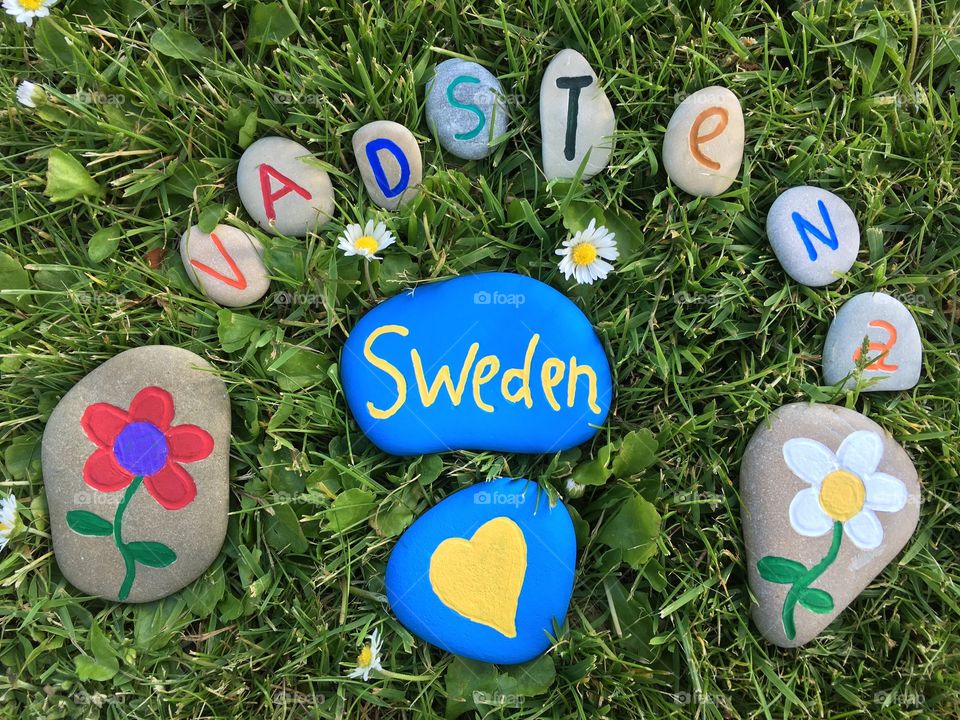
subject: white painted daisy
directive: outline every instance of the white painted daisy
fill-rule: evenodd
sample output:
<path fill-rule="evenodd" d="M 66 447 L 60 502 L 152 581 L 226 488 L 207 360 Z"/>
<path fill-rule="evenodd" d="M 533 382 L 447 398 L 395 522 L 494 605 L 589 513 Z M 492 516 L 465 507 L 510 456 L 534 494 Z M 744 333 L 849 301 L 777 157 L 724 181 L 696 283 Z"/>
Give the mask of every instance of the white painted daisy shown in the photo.
<path fill-rule="evenodd" d="M 566 279 L 574 278 L 578 284 L 592 284 L 595 280 L 605 278 L 614 267 L 607 261 L 617 260 L 619 254 L 615 240 L 615 235 L 604 226 L 596 226 L 596 220 L 592 218 L 587 228 L 574 234 L 572 238 L 565 240 L 561 249 L 556 250 L 556 254 L 564 257 L 558 264 Z"/>
<path fill-rule="evenodd" d="M 382 221 L 375 224 L 373 220 L 368 220 L 363 228 L 358 224 L 349 224 L 344 232 L 340 237 L 338 247 L 348 256 L 359 255 L 368 260 L 380 259 L 375 253 L 396 242 L 395 238 Z"/>
<path fill-rule="evenodd" d="M 55 5 L 58 0 L 3 0 L 3 7 L 7 14 L 15 17 L 17 22 L 22 23 L 29 27 L 35 18 L 41 18 L 49 15 L 49 7 Z"/>
<path fill-rule="evenodd" d="M 357 667 L 349 673 L 348 678 L 355 678 L 362 677 L 363 681 L 368 681 L 370 672 L 374 670 L 379 671 L 383 670 L 380 662 L 379 655 L 382 645 L 379 635 L 379 630 L 375 628 L 368 638 L 370 644 L 365 644 L 360 654 L 357 659 Z"/>
<path fill-rule="evenodd" d="M 35 108 L 37 101 L 41 100 L 44 96 L 43 90 L 35 84 L 29 81 L 23 81 L 17 86 L 16 95 L 18 102 L 23 105 L 30 108 Z"/>
<path fill-rule="evenodd" d="M 12 494 L 0 501 L 0 550 L 4 549 L 17 526 L 19 521 L 17 510 L 17 503 L 16 499 Z"/>
<path fill-rule="evenodd" d="M 905 506 L 908 496 L 906 486 L 900 479 L 877 470 L 883 455 L 883 440 L 875 431 L 856 431 L 846 437 L 835 454 L 823 444 L 808 438 L 792 438 L 783 445 L 783 457 L 790 470 L 811 486 L 797 493 L 789 508 L 790 523 L 796 532 L 805 537 L 819 537 L 830 531 L 837 522 L 842 523 L 844 531 L 859 549 L 868 550 L 876 549 L 883 542 L 883 528 L 875 512 L 897 512 Z"/>

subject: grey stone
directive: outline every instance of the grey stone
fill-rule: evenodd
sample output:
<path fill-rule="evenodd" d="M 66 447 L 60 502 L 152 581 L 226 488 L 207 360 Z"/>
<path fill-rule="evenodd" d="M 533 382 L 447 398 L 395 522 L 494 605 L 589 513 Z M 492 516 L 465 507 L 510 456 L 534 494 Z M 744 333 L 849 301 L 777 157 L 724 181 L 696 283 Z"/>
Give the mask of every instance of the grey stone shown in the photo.
<path fill-rule="evenodd" d="M 745 137 L 744 119 L 739 99 L 728 88 L 712 86 L 694 92 L 683 100 L 673 113 L 666 130 L 663 146 L 663 162 L 665 170 L 672 181 L 687 193 L 698 196 L 715 196 L 727 191 L 739 174 L 743 157 Z"/>
<path fill-rule="evenodd" d="M 412 200 L 417 195 L 422 179 L 422 158 L 418 143 L 410 130 L 401 124 L 390 121 L 376 121 L 364 125 L 355 132 L 352 139 L 353 150 L 364 184 L 371 199 L 377 206 L 390 210 L 394 210 Z"/>
<path fill-rule="evenodd" d="M 425 112 L 428 124 L 444 149 L 458 157 L 466 159 L 481 159 L 489 154 L 495 140 L 505 134 L 508 124 L 508 113 L 502 86 L 496 77 L 477 63 L 460 59 L 450 59 L 436 65 L 435 73 L 427 85 Z"/>
<path fill-rule="evenodd" d="M 824 286 L 836 281 L 853 266 L 860 246 L 860 230 L 852 210 L 840 197 L 824 189 L 808 186 L 789 188 L 777 198 L 769 210 L 766 224 L 767 234 L 774 253 L 787 274 L 799 283 L 814 287 Z"/>
<path fill-rule="evenodd" d="M 126 602 L 147 602 L 180 590 L 203 573 L 217 557 L 225 537 L 229 501 L 230 405 L 225 385 L 206 361 L 185 349 L 163 345 L 138 347 L 118 354 L 86 375 L 62 398 L 49 417 L 42 440 L 42 468 L 56 560 L 65 578 L 83 593 L 118 601 L 125 582 L 130 581 Z M 111 529 L 119 515 L 122 553 Z M 151 549 L 145 542 L 162 543 L 168 550 Z M 89 410 L 96 403 L 107 403 L 116 409 L 99 407 Z M 131 468 L 141 473 L 144 480 L 138 483 Z M 133 558 L 131 575 L 124 553 Z"/>
<path fill-rule="evenodd" d="M 253 220 L 264 230 L 290 236 L 300 237 L 316 230 L 330 220 L 334 211 L 334 199 L 332 186 L 328 173 L 318 165 L 308 150 L 294 141 L 279 137 L 265 137 L 251 144 L 241 156 L 237 171 L 237 185 L 242 204 Z"/>
<path fill-rule="evenodd" d="M 189 279 L 202 293 L 218 304 L 230 307 L 238 307 L 252 303 L 262 298 L 269 288 L 270 281 L 267 269 L 261 258 L 264 251 L 259 239 L 237 228 L 220 224 L 209 234 L 202 232 L 198 226 L 193 226 L 181 236 L 180 247 L 181 258 Z"/>
<path fill-rule="evenodd" d="M 741 511 L 750 589 L 757 603 L 753 608 L 753 619 L 764 638 L 781 647 L 799 647 L 814 638 L 887 566 L 908 542 L 919 520 L 921 497 L 916 470 L 902 447 L 876 423 L 857 412 L 836 406 L 799 403 L 780 407 L 756 430 L 745 451 L 740 472 Z M 790 638 L 790 622 L 796 632 Z"/>
<path fill-rule="evenodd" d="M 862 379 L 872 381 L 862 391 L 891 391 L 908 389 L 917 385 L 922 367 L 922 347 L 920 333 L 913 316 L 903 303 L 887 294 L 874 292 L 856 295 L 842 306 L 831 324 L 826 337 L 823 355 L 823 370 L 825 383 L 833 385 L 847 378 L 844 387 L 851 388 L 857 385 L 857 361 L 861 359 L 864 337 L 869 343 L 865 359 L 869 362 L 862 372 Z"/>
<path fill-rule="evenodd" d="M 547 66 L 541 85 L 539 104 L 542 138 L 543 173 L 548 181 L 557 178 L 574 178 L 585 157 L 590 153 L 581 178 L 588 179 L 607 166 L 613 148 L 616 122 L 612 105 L 600 85 L 595 73 L 585 58 L 575 50 L 565 49 L 558 53 Z"/>

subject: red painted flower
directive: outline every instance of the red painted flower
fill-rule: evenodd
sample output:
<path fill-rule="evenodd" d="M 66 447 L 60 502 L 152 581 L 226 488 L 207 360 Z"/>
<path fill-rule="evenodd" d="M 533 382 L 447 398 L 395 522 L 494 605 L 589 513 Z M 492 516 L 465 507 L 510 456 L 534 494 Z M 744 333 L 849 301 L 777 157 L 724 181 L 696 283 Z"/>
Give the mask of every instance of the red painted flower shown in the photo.
<path fill-rule="evenodd" d="M 86 436 L 99 447 L 87 460 L 83 469 L 83 480 L 98 491 L 113 492 L 126 488 L 136 476 L 141 477 L 148 491 L 160 505 L 169 510 L 181 509 L 196 497 L 196 487 L 192 477 L 180 464 L 201 461 L 212 452 L 214 444 L 211 434 L 196 425 L 184 424 L 170 427 L 175 413 L 172 395 L 161 387 L 151 386 L 143 389 L 133 398 L 127 411 L 107 403 L 96 403 L 87 407 L 80 421 Z"/>

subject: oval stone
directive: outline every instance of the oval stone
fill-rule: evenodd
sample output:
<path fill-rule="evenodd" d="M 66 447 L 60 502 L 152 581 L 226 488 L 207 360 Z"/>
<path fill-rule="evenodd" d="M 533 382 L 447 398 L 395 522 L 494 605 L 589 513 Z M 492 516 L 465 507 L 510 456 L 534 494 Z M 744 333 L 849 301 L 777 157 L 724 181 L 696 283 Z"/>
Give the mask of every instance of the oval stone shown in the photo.
<path fill-rule="evenodd" d="M 229 399 L 225 385 L 206 361 L 185 349 L 163 345 L 139 347 L 120 353 L 85 376 L 62 398 L 49 417 L 42 440 L 42 468 L 55 556 L 63 576 L 83 593 L 125 602 L 145 602 L 161 598 L 182 588 L 202 574 L 219 554 L 226 532 L 229 503 L 228 472 L 231 421 Z"/>
<path fill-rule="evenodd" d="M 916 470 L 903 448 L 876 423 L 856 411 L 832 405 L 797 403 L 781 407 L 759 426 L 747 446 L 740 469 L 741 510 L 750 590 L 757 601 L 752 616 L 763 637 L 777 646 L 788 647 L 803 645 L 820 633 L 894 558 L 908 542 L 919 520 L 921 496 Z"/>
<path fill-rule="evenodd" d="M 371 200 L 380 207 L 393 211 L 410 201 L 417 195 L 422 179 L 422 158 L 418 143 L 410 130 L 398 123 L 390 121 L 375 121 L 365 125 L 356 131 L 352 139 L 352 146 L 360 173 Z"/>
<path fill-rule="evenodd" d="M 251 144 L 241 156 L 237 171 L 237 185 L 242 204 L 253 220 L 264 230 L 289 236 L 300 237 L 318 229 L 333 217 L 334 199 L 332 186 L 328 173 L 318 165 L 308 149 L 290 139 L 278 137 L 265 137 Z"/>
<path fill-rule="evenodd" d="M 572 594 L 576 556 L 575 534 L 568 511 L 561 501 L 552 506 L 545 492 L 533 481 L 503 478 L 459 490 L 423 514 L 399 539 L 389 558 L 386 573 L 386 593 L 390 607 L 405 627 L 423 640 L 454 654 L 486 663 L 519 664 L 537 657 L 550 647 L 555 624 L 563 626 Z"/>
<path fill-rule="evenodd" d="M 860 247 L 860 230 L 854 213 L 842 199 L 833 193 L 817 187 L 801 186 L 787 189 L 775 200 L 768 213 L 766 227 L 768 237 L 775 255 L 787 274 L 797 282 L 813 287 L 825 286 L 836 281 L 853 266 Z"/>
<path fill-rule="evenodd" d="M 918 382 L 922 365 L 922 347 L 920 333 L 913 316 L 904 304 L 887 294 L 874 292 L 856 295 L 842 306 L 830 326 L 825 341 L 823 356 L 824 382 L 833 385 L 846 379 L 845 387 L 850 388 L 857 386 L 857 366 L 861 361 L 864 338 L 869 342 L 861 378 L 869 383 L 862 391 L 892 391 L 913 388 Z"/>
<path fill-rule="evenodd" d="M 210 233 L 205 233 L 195 225 L 185 232 L 180 241 L 180 254 L 186 273 L 193 284 L 207 297 L 222 306 L 237 307 L 250 304 L 262 298 L 269 288 L 270 280 L 267 269 L 262 260 L 263 246 L 257 238 L 237 228 L 221 224 Z"/>
<path fill-rule="evenodd" d="M 481 159 L 488 155 L 495 140 L 507 133 L 508 115 L 502 86 L 496 77 L 483 67 L 475 62 L 458 59 L 449 59 L 437 65 L 433 76 L 427 85 L 425 113 L 428 124 L 443 148 L 457 157 L 468 159 Z"/>
<path fill-rule="evenodd" d="M 353 329 L 342 351 L 341 376 L 347 402 L 361 430 L 383 451 L 401 456 L 456 450 L 534 453 L 553 453 L 573 447 L 591 438 L 607 418 L 613 386 L 605 352 L 590 323 L 573 302 L 549 286 L 534 279 L 510 273 L 484 273 L 420 286 L 386 301 L 366 314 Z"/>
<path fill-rule="evenodd" d="M 725 87 L 711 86 L 695 92 L 683 100 L 673 113 L 666 130 L 663 146 L 663 162 L 665 170 L 672 181 L 687 193 L 698 196 L 714 196 L 725 192 L 737 178 L 742 164 L 745 139 L 744 120 L 740 102 L 734 93 Z"/>
<path fill-rule="evenodd" d="M 541 84 L 539 104 L 542 138 L 543 173 L 548 181 L 557 178 L 574 178 L 589 153 L 581 178 L 588 179 L 607 166 L 614 144 L 616 122 L 612 105 L 600 85 L 595 73 L 585 58 L 576 50 L 564 49 L 553 58 L 547 67 Z"/>

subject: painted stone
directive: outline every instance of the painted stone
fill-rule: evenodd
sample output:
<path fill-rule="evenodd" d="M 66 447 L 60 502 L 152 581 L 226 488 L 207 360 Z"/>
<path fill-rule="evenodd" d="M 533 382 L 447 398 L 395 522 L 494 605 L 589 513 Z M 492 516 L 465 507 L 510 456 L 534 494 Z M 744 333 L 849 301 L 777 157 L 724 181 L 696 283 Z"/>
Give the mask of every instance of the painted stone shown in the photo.
<path fill-rule="evenodd" d="M 55 556 L 63 576 L 83 593 L 126 602 L 145 602 L 164 597 L 186 586 L 205 571 L 218 555 L 226 533 L 228 508 L 228 469 L 230 438 L 230 405 L 225 386 L 205 360 L 184 349 L 163 345 L 138 347 L 118 354 L 81 379 L 58 403 L 47 422 L 42 441 L 42 468 Z"/>
<path fill-rule="evenodd" d="M 483 273 L 420 286 L 388 300 L 367 313 L 352 330 L 342 352 L 341 377 L 346 400 L 361 430 L 383 451 L 398 455 L 416 455 L 457 449 L 549 454 L 577 446 L 592 437 L 604 422 L 611 403 L 612 381 L 606 354 L 589 321 L 571 300 L 538 280 L 510 273 Z"/>
<path fill-rule="evenodd" d="M 860 246 L 860 230 L 853 211 L 840 197 L 824 189 L 808 186 L 799 186 L 787 190 L 776 199 L 768 212 L 766 230 L 774 253 L 787 274 L 797 282 L 813 287 L 825 286 L 837 280 L 853 266 Z"/>
<path fill-rule="evenodd" d="M 257 238 L 237 228 L 220 224 L 209 234 L 201 231 L 198 226 L 193 226 L 182 235 L 180 243 L 180 255 L 187 274 L 192 283 L 206 296 L 221 306 L 236 307 L 250 304 L 262 298 L 269 288 L 270 280 L 267 269 L 261 258 L 264 250 Z"/>
<path fill-rule="evenodd" d="M 502 86 L 496 77 L 478 63 L 459 59 L 450 59 L 438 64 L 427 87 L 425 112 L 428 124 L 445 150 L 458 157 L 466 159 L 481 159 L 488 155 L 495 140 L 506 133 L 508 122 L 508 114 Z"/>
<path fill-rule="evenodd" d="M 745 139 L 744 119 L 740 103 L 736 95 L 727 88 L 712 85 L 695 92 L 683 100 L 673 113 L 666 130 L 663 146 L 663 162 L 665 170 L 672 181 L 684 191 L 694 196 L 715 196 L 727 191 L 739 174 L 743 158 Z"/>
<path fill-rule="evenodd" d="M 317 165 L 309 150 L 294 141 L 279 137 L 265 137 L 251 144 L 241 156 L 237 171 L 237 185 L 242 204 L 253 220 L 264 230 L 289 236 L 302 237 L 324 225 L 333 216 L 334 200 L 332 185 L 328 173 Z"/>
<path fill-rule="evenodd" d="M 574 178 L 585 158 L 589 155 L 582 174 L 583 180 L 591 177 L 607 166 L 613 148 L 616 122 L 612 105 L 600 85 L 596 75 L 586 59 L 574 49 L 564 49 L 553 58 L 547 67 L 541 85 L 539 105 L 541 122 L 543 171 L 548 181 L 557 178 Z"/>
<path fill-rule="evenodd" d="M 352 140 L 353 151 L 365 186 L 372 201 L 380 207 L 390 210 L 394 210 L 413 199 L 417 195 L 422 179 L 422 158 L 418 143 L 409 129 L 398 123 L 390 121 L 376 121 L 364 125 L 354 133 Z"/>
<path fill-rule="evenodd" d="M 478 661 L 502 664 L 518 664 L 539 656 L 550 647 L 555 624 L 564 624 L 572 593 L 576 558 L 576 543 L 572 522 L 564 504 L 559 501 L 551 507 L 548 496 L 534 481 L 502 478 L 459 490 L 426 512 L 400 537 L 387 563 L 386 592 L 389 604 L 401 623 L 415 635 L 443 650 Z"/>
<path fill-rule="evenodd" d="M 898 300 L 884 293 L 863 293 L 853 297 L 842 306 L 827 333 L 823 355 L 824 381 L 831 386 L 846 379 L 845 387 L 855 387 L 857 383 L 857 366 L 861 358 L 864 338 L 868 339 L 866 360 L 870 361 L 863 369 L 861 379 L 873 381 L 862 391 L 889 391 L 909 389 L 918 383 L 922 365 L 922 345 L 918 327 L 910 311 Z"/>
<path fill-rule="evenodd" d="M 920 492 L 916 471 L 905 451 L 878 425 L 858 412 L 837 406 L 799 403 L 780 407 L 756 431 L 746 449 L 740 472 L 740 489 L 749 583 L 757 602 L 753 609 L 754 621 L 765 639 L 784 648 L 803 645 L 816 636 L 883 570 L 908 542 L 919 520 Z"/>

